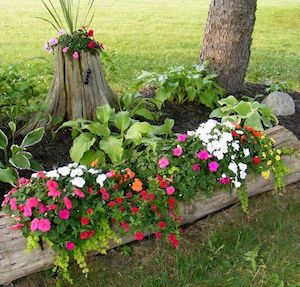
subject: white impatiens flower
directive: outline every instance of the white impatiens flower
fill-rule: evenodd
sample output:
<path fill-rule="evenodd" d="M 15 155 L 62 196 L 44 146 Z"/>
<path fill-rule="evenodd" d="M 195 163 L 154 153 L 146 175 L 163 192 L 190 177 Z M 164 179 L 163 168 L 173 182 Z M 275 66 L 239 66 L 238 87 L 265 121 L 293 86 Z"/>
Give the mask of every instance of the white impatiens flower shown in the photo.
<path fill-rule="evenodd" d="M 238 166 L 241 171 L 246 171 L 247 169 L 247 164 L 245 164 L 241 162 L 237 164 L 239 165 Z"/>
<path fill-rule="evenodd" d="M 218 160 L 220 160 L 224 159 L 224 154 L 220 151 L 214 151 L 213 154 Z"/>
<path fill-rule="evenodd" d="M 233 143 L 231 144 L 233 148 L 237 151 L 239 151 L 240 148 L 239 141 L 233 141 L 235 142 L 231 142 Z"/>
<path fill-rule="evenodd" d="M 78 163 L 71 163 L 67 165 L 69 166 L 67 167 L 72 168 L 77 168 L 78 167 Z"/>
<path fill-rule="evenodd" d="M 86 181 L 81 177 L 77 177 L 73 178 L 70 182 L 71 182 L 73 186 L 75 186 L 79 188 L 81 188 L 85 185 Z"/>
<path fill-rule="evenodd" d="M 240 182 L 236 179 L 235 178 L 234 182 L 233 182 L 235 187 L 237 188 L 241 187 L 241 182 Z"/>
<path fill-rule="evenodd" d="M 83 170 L 87 170 L 87 167 L 84 165 L 79 165 L 78 168 L 81 168 Z"/>
<path fill-rule="evenodd" d="M 96 174 L 102 171 L 98 170 L 97 170 L 93 168 L 91 168 L 87 171 L 92 174 Z"/>
<path fill-rule="evenodd" d="M 231 159 L 234 160 L 236 159 L 236 155 L 231 155 Z"/>
<path fill-rule="evenodd" d="M 233 173 L 237 174 L 238 171 L 238 167 L 236 163 L 234 162 L 230 162 L 228 166 L 228 169 L 232 171 Z"/>
<path fill-rule="evenodd" d="M 104 183 L 104 182 L 106 179 L 107 178 L 105 174 L 101 174 L 97 176 L 96 181 L 100 186 L 101 187 L 103 187 Z"/>
<path fill-rule="evenodd" d="M 33 173 L 31 176 L 31 178 L 37 178 L 37 173 Z"/>
<path fill-rule="evenodd" d="M 79 177 L 83 175 L 83 170 L 82 169 L 78 167 L 78 168 L 71 170 L 70 176 L 73 177 L 78 177 L 79 175 Z"/>
<path fill-rule="evenodd" d="M 240 173 L 240 177 L 241 179 L 245 179 L 247 175 L 248 174 L 244 171 L 241 171 Z"/>
<path fill-rule="evenodd" d="M 46 174 L 45 175 L 50 178 L 54 178 L 58 179 L 60 176 L 56 169 L 46 172 Z"/>
<path fill-rule="evenodd" d="M 58 173 L 63 176 L 67 176 L 69 175 L 71 170 L 70 169 L 69 167 L 65 166 L 63 167 L 61 167 L 57 169 Z"/>
<path fill-rule="evenodd" d="M 250 155 L 250 151 L 249 148 L 244 148 L 243 151 L 245 157 L 248 157 Z"/>

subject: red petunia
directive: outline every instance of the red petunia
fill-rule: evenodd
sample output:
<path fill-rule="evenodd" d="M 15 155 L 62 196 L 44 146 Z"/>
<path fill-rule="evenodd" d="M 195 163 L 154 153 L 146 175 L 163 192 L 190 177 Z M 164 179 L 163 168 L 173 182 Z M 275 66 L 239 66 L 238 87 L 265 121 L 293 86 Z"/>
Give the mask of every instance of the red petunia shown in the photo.
<path fill-rule="evenodd" d="M 133 207 L 131 210 L 132 213 L 134 214 L 138 212 L 139 210 L 139 208 L 137 207 Z"/>
<path fill-rule="evenodd" d="M 87 212 L 88 215 L 93 213 L 95 211 L 91 208 L 89 208 L 88 207 Z"/>
<path fill-rule="evenodd" d="M 84 217 L 82 217 L 81 220 L 81 224 L 84 226 L 89 224 L 90 220 L 88 218 Z"/>
<path fill-rule="evenodd" d="M 108 204 L 109 207 L 114 207 L 115 206 L 115 202 L 114 201 L 110 201 Z"/>
<path fill-rule="evenodd" d="M 87 36 L 89 37 L 93 37 L 94 33 L 94 30 L 90 29 L 89 31 L 88 29 Z"/>
<path fill-rule="evenodd" d="M 123 200 L 121 197 L 117 197 L 115 201 L 116 201 L 117 204 L 122 204 Z"/>
<path fill-rule="evenodd" d="M 139 231 L 135 233 L 135 236 L 136 240 L 140 241 L 143 240 L 144 236 L 143 232 Z"/>
<path fill-rule="evenodd" d="M 87 45 L 88 48 L 90 49 L 94 49 L 96 47 L 96 43 L 94 41 L 90 41 Z"/>
<path fill-rule="evenodd" d="M 260 157 L 256 156 L 252 158 L 253 163 L 255 164 L 259 164 L 261 161 Z"/>
<path fill-rule="evenodd" d="M 160 224 L 159 225 L 162 230 L 164 230 L 165 229 L 167 225 L 166 226 L 166 222 L 162 221 L 158 223 Z"/>
<path fill-rule="evenodd" d="M 156 239 L 161 239 L 162 237 L 162 233 L 158 231 L 158 232 L 155 233 Z"/>
<path fill-rule="evenodd" d="M 163 188 L 164 189 L 168 187 L 168 183 L 164 180 L 160 181 L 160 188 Z"/>

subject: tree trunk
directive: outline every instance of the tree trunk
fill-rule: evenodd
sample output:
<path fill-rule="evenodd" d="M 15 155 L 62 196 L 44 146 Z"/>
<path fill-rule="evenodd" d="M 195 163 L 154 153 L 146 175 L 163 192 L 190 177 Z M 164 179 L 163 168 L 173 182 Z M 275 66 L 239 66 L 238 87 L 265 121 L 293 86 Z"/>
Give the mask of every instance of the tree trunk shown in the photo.
<path fill-rule="evenodd" d="M 252 41 L 252 34 L 255 22 L 256 0 L 212 0 L 210 6 L 201 55 L 200 62 L 209 61 L 209 67 L 210 71 L 218 75 L 218 82 L 227 92 L 232 93 L 243 90 L 244 80 L 250 57 L 250 49 Z"/>
<path fill-rule="evenodd" d="M 75 60 L 68 55 L 62 52 L 62 47 L 56 46 L 54 49 L 54 76 L 51 88 L 50 88 L 47 99 L 48 107 L 42 119 L 38 117 L 22 129 L 19 133 L 24 134 L 33 129 L 40 126 L 45 126 L 49 115 L 50 115 L 52 120 L 58 119 L 63 120 L 72 120 L 80 118 L 91 120 L 95 118 L 96 112 L 96 107 L 101 105 L 108 104 L 115 106 L 117 102 L 116 96 L 105 79 L 98 54 L 92 54 L 88 52 L 81 52 L 79 60 Z"/>

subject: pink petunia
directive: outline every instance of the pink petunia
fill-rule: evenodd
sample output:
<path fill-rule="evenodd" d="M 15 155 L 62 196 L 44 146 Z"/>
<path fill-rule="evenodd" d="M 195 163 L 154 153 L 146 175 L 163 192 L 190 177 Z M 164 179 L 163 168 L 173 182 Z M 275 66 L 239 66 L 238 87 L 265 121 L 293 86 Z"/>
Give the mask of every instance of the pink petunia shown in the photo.
<path fill-rule="evenodd" d="M 44 172 L 42 171 L 38 171 L 37 174 L 37 178 L 47 178 Z"/>
<path fill-rule="evenodd" d="M 65 47 L 62 49 L 63 53 L 67 53 L 69 49 L 68 47 Z"/>
<path fill-rule="evenodd" d="M 80 198 L 84 198 L 85 196 L 83 192 L 78 188 L 74 188 L 73 190 L 73 194 L 79 197 Z"/>
<path fill-rule="evenodd" d="M 39 202 L 39 201 L 36 197 L 32 197 L 30 198 L 26 201 L 26 205 L 30 208 L 36 208 L 38 206 Z"/>
<path fill-rule="evenodd" d="M 47 205 L 46 207 L 48 211 L 55 210 L 57 209 L 57 205 L 55 204 L 51 205 Z"/>
<path fill-rule="evenodd" d="M 219 179 L 219 181 L 220 183 L 225 185 L 230 183 L 231 181 L 229 177 L 223 177 Z"/>
<path fill-rule="evenodd" d="M 169 160 L 163 157 L 160 159 L 159 158 L 158 165 L 161 169 L 162 169 L 166 168 L 169 164 Z"/>
<path fill-rule="evenodd" d="M 59 218 L 63 220 L 68 220 L 70 216 L 70 212 L 66 209 L 62 209 L 64 210 L 60 210 L 59 213 Z"/>
<path fill-rule="evenodd" d="M 217 172 L 218 168 L 219 168 L 219 164 L 217 162 L 213 161 L 209 163 L 208 166 L 209 170 L 212 172 Z"/>
<path fill-rule="evenodd" d="M 175 188 L 172 186 L 170 186 L 166 188 L 166 192 L 168 195 L 172 195 L 175 191 Z"/>
<path fill-rule="evenodd" d="M 200 152 L 196 153 L 196 156 L 201 160 L 207 160 L 209 157 L 209 153 L 205 150 L 201 150 Z"/>
<path fill-rule="evenodd" d="M 48 180 L 46 183 L 46 185 L 48 189 L 48 190 L 52 190 L 53 189 L 57 190 L 59 185 L 58 184 L 56 181 L 52 180 Z"/>
<path fill-rule="evenodd" d="M 72 206 L 72 202 L 66 195 L 63 200 L 67 210 L 72 209 L 73 205 Z"/>
<path fill-rule="evenodd" d="M 30 183 L 30 180 L 22 177 L 22 179 L 21 177 L 18 181 L 18 186 L 20 187 L 24 185 L 26 185 Z"/>
<path fill-rule="evenodd" d="M 30 207 L 26 206 L 25 205 L 23 215 L 26 217 L 31 217 L 32 215 L 32 209 Z"/>
<path fill-rule="evenodd" d="M 31 231 L 35 231 L 39 229 L 39 221 L 41 221 L 37 218 L 34 218 L 31 223 L 30 228 Z"/>
<path fill-rule="evenodd" d="M 47 212 L 48 210 L 44 204 L 40 203 L 39 208 L 39 213 L 41 214 Z"/>
<path fill-rule="evenodd" d="M 180 145 L 176 145 L 178 146 L 174 149 L 173 150 L 173 155 L 177 157 L 180 157 L 182 155 L 183 151 L 183 150 Z"/>
<path fill-rule="evenodd" d="M 51 224 L 50 220 L 46 219 L 40 219 L 38 225 L 38 229 L 43 232 L 47 232 L 51 230 Z"/>
<path fill-rule="evenodd" d="M 61 192 L 55 189 L 51 189 L 48 193 L 48 196 L 55 198 L 56 197 L 60 197 L 61 196 Z"/>
<path fill-rule="evenodd" d="M 79 58 L 79 54 L 76 50 L 73 54 L 73 59 L 76 60 Z"/>
<path fill-rule="evenodd" d="M 192 170 L 196 172 L 200 170 L 200 164 L 196 163 L 198 164 L 194 164 L 192 167 Z"/>
<path fill-rule="evenodd" d="M 17 202 L 16 198 L 12 198 L 12 200 L 11 198 L 9 202 L 11 210 L 17 210 Z"/>
<path fill-rule="evenodd" d="M 185 134 L 180 134 L 177 136 L 177 140 L 180 142 L 185 142 L 188 136 Z"/>
<path fill-rule="evenodd" d="M 66 249 L 70 251 L 75 249 L 75 247 L 76 247 L 74 242 L 69 241 L 67 242 L 66 243 Z"/>

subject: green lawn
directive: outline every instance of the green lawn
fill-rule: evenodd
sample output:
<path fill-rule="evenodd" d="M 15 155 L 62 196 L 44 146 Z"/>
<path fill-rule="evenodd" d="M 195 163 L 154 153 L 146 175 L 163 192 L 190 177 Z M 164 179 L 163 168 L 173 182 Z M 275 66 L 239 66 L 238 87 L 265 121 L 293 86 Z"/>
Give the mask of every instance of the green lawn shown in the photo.
<path fill-rule="evenodd" d="M 199 52 L 209 5 L 209 0 L 154 0 L 150 1 L 132 0 L 102 0 L 95 3 L 96 15 L 93 25 L 98 40 L 103 41 L 108 49 L 115 52 L 115 62 L 117 66 L 114 88 L 124 90 L 134 83 L 135 77 L 143 70 L 160 71 L 170 66 L 196 63 Z M 270 78 L 291 83 L 292 88 L 300 91 L 299 67 L 300 63 L 300 0 L 258 0 L 257 18 L 250 64 L 247 79 L 258 82 L 266 78 Z M 47 17 L 40 0 L 0 0 L 0 29 L 2 33 L 0 40 L 0 61 L 7 61 L 11 63 L 17 63 L 32 57 L 44 57 L 50 62 L 38 61 L 37 71 L 41 73 L 46 64 L 52 66 L 52 57 L 47 55 L 43 50 L 43 44 L 49 38 L 55 35 L 55 31 L 46 23 L 34 17 L 40 16 Z"/>

